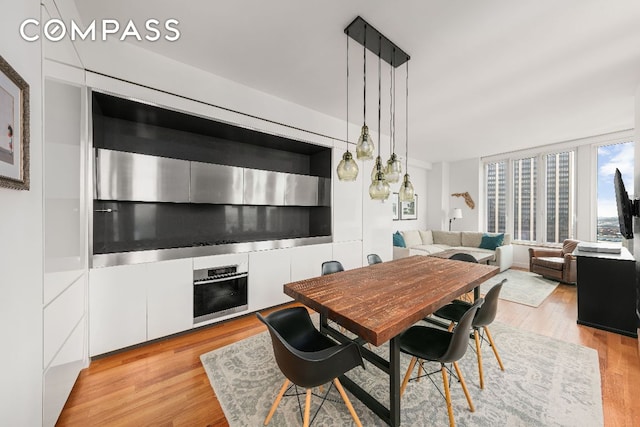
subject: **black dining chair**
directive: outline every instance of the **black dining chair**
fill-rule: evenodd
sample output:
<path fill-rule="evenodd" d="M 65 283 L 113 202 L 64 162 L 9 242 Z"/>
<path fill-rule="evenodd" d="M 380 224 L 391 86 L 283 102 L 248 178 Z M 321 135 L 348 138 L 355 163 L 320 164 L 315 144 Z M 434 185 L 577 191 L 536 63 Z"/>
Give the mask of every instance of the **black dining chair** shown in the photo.
<path fill-rule="evenodd" d="M 322 263 L 322 274 L 323 276 L 329 274 L 331 274 L 344 271 L 344 269 L 342 265 L 339 261 L 331 260 L 333 261 L 327 261 Z"/>
<path fill-rule="evenodd" d="M 320 333 L 314 326 L 306 308 L 302 307 L 293 307 L 274 312 L 265 317 L 257 312 L 257 316 L 267 327 L 271 338 L 275 359 L 286 379 L 275 400 L 265 420 L 264 425 L 269 423 L 285 393 L 295 387 L 295 396 L 302 394 L 297 392 L 297 385 L 306 389 L 306 397 L 303 417 L 303 427 L 309 425 L 312 388 L 320 386 L 331 381 L 342 397 L 356 425 L 362 427 L 361 423 L 340 382 L 337 377 L 358 366 L 364 366 L 358 345 L 352 342 L 339 344 Z M 331 389 L 331 385 L 323 396 L 323 403 Z M 321 403 L 311 422 L 315 419 L 322 405 Z"/>
<path fill-rule="evenodd" d="M 475 257 L 470 254 L 461 252 L 453 254 L 449 259 L 452 260 L 456 260 L 468 262 L 477 263 L 477 261 Z"/>
<path fill-rule="evenodd" d="M 489 344 L 493 351 L 501 370 L 504 371 L 504 367 L 488 327 L 495 319 L 497 312 L 497 308 L 499 295 L 502 288 L 507 279 L 504 279 L 489 290 L 484 298 L 485 302 L 478 310 L 472 322 L 473 333 L 476 349 L 480 384 L 480 388 L 484 389 L 484 383 L 482 359 L 481 346 L 481 341 L 484 342 L 488 339 Z M 450 321 L 449 329 L 451 330 L 459 321 L 471 305 L 462 301 L 456 300 L 451 303 L 437 310 L 434 314 L 439 317 Z"/>
<path fill-rule="evenodd" d="M 452 370 L 445 365 L 452 364 L 455 370 L 467 400 L 471 412 L 476 411 L 462 374 L 457 363 L 464 355 L 468 346 L 469 329 L 479 307 L 483 304 L 484 300 L 480 298 L 470 307 L 465 312 L 453 332 L 424 326 L 413 326 L 400 335 L 400 351 L 412 356 L 409 366 L 402 383 L 400 393 L 402 397 L 417 362 L 419 364 L 418 375 L 415 379 L 437 373 L 438 370 L 421 375 L 425 361 L 439 362 L 442 376 L 450 426 L 455 427 L 454 417 L 448 378 Z"/>
<path fill-rule="evenodd" d="M 379 255 L 375 254 L 368 254 L 367 257 L 368 265 L 372 265 L 376 264 L 381 263 L 383 262 Z"/>

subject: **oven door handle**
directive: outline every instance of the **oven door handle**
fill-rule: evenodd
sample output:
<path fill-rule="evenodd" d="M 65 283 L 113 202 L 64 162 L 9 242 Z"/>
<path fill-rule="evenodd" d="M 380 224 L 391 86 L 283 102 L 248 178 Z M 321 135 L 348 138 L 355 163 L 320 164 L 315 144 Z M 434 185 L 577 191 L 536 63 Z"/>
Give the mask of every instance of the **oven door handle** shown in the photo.
<path fill-rule="evenodd" d="M 232 280 L 242 278 L 248 277 L 248 273 L 240 273 L 240 274 L 214 279 L 198 281 L 199 282 L 194 282 L 194 286 L 214 283 Z"/>

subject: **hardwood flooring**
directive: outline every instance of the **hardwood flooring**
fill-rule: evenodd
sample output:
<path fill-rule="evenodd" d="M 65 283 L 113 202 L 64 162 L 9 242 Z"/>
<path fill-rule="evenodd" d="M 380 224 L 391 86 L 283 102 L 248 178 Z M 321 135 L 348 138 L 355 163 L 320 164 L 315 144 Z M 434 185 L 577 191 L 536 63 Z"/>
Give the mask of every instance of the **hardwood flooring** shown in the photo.
<path fill-rule="evenodd" d="M 57 426 L 224 426 L 228 425 L 199 359 L 201 354 L 264 331 L 264 327 L 253 314 L 244 317 L 95 360 L 80 375 L 61 415 Z M 560 285 L 540 307 L 536 308 L 501 300 L 497 320 L 533 332 L 597 349 L 599 356 L 605 426 L 640 426 L 640 360 L 637 340 L 576 324 L 576 290 L 574 286 Z"/>

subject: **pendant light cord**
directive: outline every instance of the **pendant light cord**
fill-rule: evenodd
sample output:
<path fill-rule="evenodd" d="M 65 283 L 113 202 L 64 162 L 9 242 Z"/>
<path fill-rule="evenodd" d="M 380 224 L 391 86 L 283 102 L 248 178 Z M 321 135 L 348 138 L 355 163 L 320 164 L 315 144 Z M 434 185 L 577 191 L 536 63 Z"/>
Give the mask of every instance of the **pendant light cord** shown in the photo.
<path fill-rule="evenodd" d="M 393 136 L 392 125 L 393 101 L 394 97 L 393 84 L 393 69 L 394 71 L 393 62 L 393 57 L 390 66 L 390 117 L 389 115 L 390 121 L 390 149 L 393 153 L 394 151 Z"/>
<path fill-rule="evenodd" d="M 409 139 L 408 128 L 408 119 L 409 115 L 408 104 L 409 106 L 408 99 L 409 94 L 408 87 L 409 75 L 409 71 L 408 60 L 406 63 L 406 93 L 405 97 L 406 101 L 405 111 L 406 127 L 406 148 L 405 169 L 405 173 L 408 174 L 408 143 Z"/>
<path fill-rule="evenodd" d="M 378 104 L 378 157 L 381 157 L 381 144 L 380 140 L 381 140 L 380 134 L 381 116 L 381 49 L 382 39 L 380 35 L 379 38 L 378 61 L 378 91 L 379 95 Z"/>
<path fill-rule="evenodd" d="M 347 44 L 346 51 L 347 55 L 346 56 L 346 74 L 347 78 L 346 85 L 347 92 L 346 99 L 346 142 L 347 153 L 349 150 L 349 40 L 350 36 L 347 30 Z"/>
<path fill-rule="evenodd" d="M 366 59 L 367 29 L 367 24 L 364 27 L 364 33 L 363 56 L 363 110 L 363 124 L 366 124 Z"/>

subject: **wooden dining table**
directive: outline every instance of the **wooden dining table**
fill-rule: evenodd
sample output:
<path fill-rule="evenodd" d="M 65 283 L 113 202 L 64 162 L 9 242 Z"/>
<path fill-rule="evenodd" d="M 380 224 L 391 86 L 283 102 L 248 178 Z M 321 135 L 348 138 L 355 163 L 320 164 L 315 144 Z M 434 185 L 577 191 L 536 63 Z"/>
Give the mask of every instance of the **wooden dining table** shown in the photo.
<path fill-rule="evenodd" d="M 387 360 L 362 345 L 361 352 L 364 358 L 389 376 L 389 406 L 381 403 L 344 374 L 339 379 L 347 389 L 390 426 L 400 426 L 400 354 L 399 335 L 411 326 L 459 296 L 476 288 L 483 282 L 499 272 L 498 267 L 418 255 L 346 271 L 284 284 L 284 293 L 320 314 L 320 331 L 340 342 L 355 341 L 361 345 L 368 342 L 377 347 L 389 341 L 389 355 Z M 349 337 L 328 323 L 328 318 L 351 332 L 358 338 Z"/>

